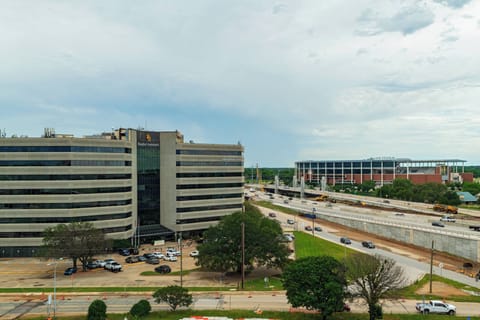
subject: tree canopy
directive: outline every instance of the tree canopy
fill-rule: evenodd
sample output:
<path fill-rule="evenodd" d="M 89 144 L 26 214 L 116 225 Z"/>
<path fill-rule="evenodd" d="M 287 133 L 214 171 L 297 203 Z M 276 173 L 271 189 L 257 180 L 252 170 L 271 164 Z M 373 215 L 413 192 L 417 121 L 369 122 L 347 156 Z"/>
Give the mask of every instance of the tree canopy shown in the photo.
<path fill-rule="evenodd" d="M 218 225 L 211 227 L 204 233 L 204 242 L 198 246 L 199 254 L 197 264 L 209 270 L 226 272 L 229 271 L 241 271 L 242 259 L 241 241 L 242 235 L 241 229 L 242 221 L 245 225 L 245 266 L 247 270 L 251 270 L 254 266 L 281 267 L 288 261 L 289 251 L 286 244 L 282 241 L 283 237 L 283 232 L 279 223 L 275 220 L 270 219 L 266 217 L 255 207 L 248 203 L 245 203 L 245 213 L 239 212 L 226 216 L 220 221 Z"/>
<path fill-rule="evenodd" d="M 156 303 L 166 302 L 170 307 L 172 311 L 175 311 L 179 306 L 183 306 L 187 307 L 191 305 L 193 301 L 192 295 L 188 293 L 188 289 L 179 286 L 173 285 L 158 289 L 153 295 Z"/>
<path fill-rule="evenodd" d="M 285 269 L 283 273 L 283 283 L 288 300 L 294 307 L 304 307 L 320 311 L 324 319 L 334 312 L 343 310 L 345 294 L 345 287 L 346 283 L 343 265 L 331 256 L 317 256 L 315 257 L 306 257 L 290 263 Z"/>
<path fill-rule="evenodd" d="M 361 297 L 369 307 L 370 320 L 374 320 L 378 312 L 378 306 L 380 299 L 394 296 L 396 290 L 404 286 L 405 282 L 404 272 L 402 268 L 396 265 L 395 260 L 377 255 L 367 255 L 358 253 L 349 256 L 345 261 L 347 279 L 349 280 L 349 293 L 354 297 Z"/>
<path fill-rule="evenodd" d="M 75 267 L 77 263 L 77 259 L 79 259 L 85 271 L 86 265 L 91 258 L 96 254 L 105 252 L 105 248 L 110 247 L 110 241 L 106 239 L 104 234 L 101 229 L 96 229 L 92 223 L 84 222 L 73 222 L 69 224 L 58 224 L 57 226 L 48 228 L 44 231 L 43 246 L 45 256 L 54 258 L 65 257 L 71 258 Z"/>

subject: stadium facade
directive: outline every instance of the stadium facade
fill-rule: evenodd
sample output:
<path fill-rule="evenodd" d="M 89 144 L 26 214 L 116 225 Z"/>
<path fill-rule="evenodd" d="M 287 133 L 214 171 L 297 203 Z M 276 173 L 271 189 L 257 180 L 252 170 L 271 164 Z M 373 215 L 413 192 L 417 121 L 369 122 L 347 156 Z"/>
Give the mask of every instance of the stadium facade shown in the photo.
<path fill-rule="evenodd" d="M 295 174 L 298 182 L 300 182 L 303 176 L 305 183 L 322 184 L 322 177 L 326 183 L 330 185 L 343 184 L 361 184 L 365 181 L 374 181 L 377 185 L 381 186 L 392 183 L 394 179 L 400 178 L 407 179 L 416 184 L 420 184 L 432 182 L 439 183 L 473 181 L 473 174 L 464 172 L 464 168 L 465 160 L 453 159 L 427 160 L 414 160 L 403 158 L 372 158 L 363 160 L 329 160 L 311 161 L 313 160 L 295 162 Z"/>
<path fill-rule="evenodd" d="M 53 130 L 46 130 L 42 138 L 17 137 L 13 138 L 0 138 L 0 256 L 34 256 L 42 242 L 44 229 L 58 224 L 83 221 L 92 223 L 109 237 L 115 239 L 141 238 L 148 239 L 169 239 L 180 231 L 185 235 L 198 233 L 219 221 L 223 216 L 241 210 L 243 201 L 243 147 L 239 144 L 211 144 L 185 143 L 180 132 L 164 132 L 127 129 L 119 129 L 112 132 L 79 138 L 68 135 L 55 134 Z"/>

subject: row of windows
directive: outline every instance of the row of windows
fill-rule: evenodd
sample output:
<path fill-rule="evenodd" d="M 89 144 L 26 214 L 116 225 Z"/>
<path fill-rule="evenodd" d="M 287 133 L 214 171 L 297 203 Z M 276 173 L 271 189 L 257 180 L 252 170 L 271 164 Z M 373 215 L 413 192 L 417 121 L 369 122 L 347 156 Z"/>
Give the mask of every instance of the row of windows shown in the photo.
<path fill-rule="evenodd" d="M 131 161 L 105 160 L 0 160 L 0 166 L 131 166 Z"/>
<path fill-rule="evenodd" d="M 241 177 L 243 176 L 243 172 L 196 172 L 194 173 L 177 173 L 176 176 L 178 178 L 188 178 L 207 177 Z"/>
<path fill-rule="evenodd" d="M 77 194 L 84 194 L 107 193 L 130 192 L 132 188 L 130 187 L 101 187 L 97 188 L 86 188 L 48 189 L 0 189 L 0 195 L 48 195 Z"/>
<path fill-rule="evenodd" d="M 176 154 L 187 155 L 215 155 L 234 156 L 241 156 L 242 152 L 241 151 L 219 150 L 198 150 L 192 149 L 194 150 L 176 150 Z"/>
<path fill-rule="evenodd" d="M 230 204 L 226 205 L 215 205 L 205 206 L 195 207 L 181 208 L 177 208 L 177 213 L 191 212 L 198 211 L 209 211 L 214 210 L 233 209 L 242 209 L 242 204 Z"/>
<path fill-rule="evenodd" d="M 48 181 L 83 180 L 106 180 L 127 179 L 131 179 L 131 174 L 69 174 L 63 175 L 49 174 L 47 175 L 0 175 L 0 181 Z"/>
<path fill-rule="evenodd" d="M 349 168 L 340 169 L 336 168 L 335 170 L 329 169 L 325 170 L 319 169 L 321 170 L 311 170 L 311 174 L 316 175 L 325 175 L 325 173 L 328 175 L 335 173 L 336 175 L 347 174 L 371 174 L 369 173 L 377 174 L 381 174 L 382 172 L 385 174 L 393 174 L 393 169 L 388 169 L 384 168 L 383 171 L 380 169 L 375 169 L 375 167 L 372 171 L 370 168 L 366 169 L 367 168 L 359 169 L 354 169 L 352 170 Z M 306 175 L 310 172 L 306 170 L 305 175 Z M 398 169 L 397 172 L 399 172 Z"/>
<path fill-rule="evenodd" d="M 224 194 L 204 195 L 184 196 L 177 196 L 177 201 L 199 200 L 217 199 L 232 198 L 242 198 L 244 194 L 240 193 L 236 193 L 238 194 Z"/>
<path fill-rule="evenodd" d="M 176 224 L 187 224 L 205 222 L 209 222 L 218 221 L 222 219 L 224 217 L 218 216 L 214 217 L 208 217 L 200 218 L 184 219 L 180 219 L 176 221 Z"/>
<path fill-rule="evenodd" d="M 41 238 L 45 237 L 43 232 L 0 232 L 0 238 Z M 102 229 L 103 232 L 107 234 L 112 233 L 124 232 L 132 229 L 132 225 L 127 225 L 129 226 L 116 227 L 110 228 L 106 228 Z"/>
<path fill-rule="evenodd" d="M 109 147 L 105 147 L 83 146 L 0 146 L 0 152 L 80 152 L 103 153 L 131 153 L 131 148 Z"/>
<path fill-rule="evenodd" d="M 239 161 L 177 161 L 176 164 L 177 167 L 182 166 L 243 166 L 243 162 Z"/>
<path fill-rule="evenodd" d="M 132 202 L 130 198 L 129 200 L 101 201 L 88 202 L 68 203 L 0 203 L 0 209 L 66 209 L 87 208 L 96 207 L 119 206 L 128 205 Z"/>
<path fill-rule="evenodd" d="M 324 162 L 302 163 L 297 165 L 300 170 L 304 169 L 307 170 L 310 168 L 326 168 L 324 167 L 331 168 L 335 167 L 337 168 L 342 167 L 348 168 L 352 167 L 357 168 L 363 167 L 364 168 L 368 167 L 368 168 L 372 167 L 376 168 L 387 167 L 392 168 L 398 163 L 391 161 L 358 161 L 356 162 Z"/>
<path fill-rule="evenodd" d="M 0 218 L 0 224 L 13 224 L 28 223 L 32 224 L 37 223 L 60 223 L 83 222 L 104 221 L 109 220 L 124 219 L 132 216 L 131 211 L 126 213 L 122 213 L 106 215 L 92 216 L 70 217 L 37 217 L 15 218 Z"/>
<path fill-rule="evenodd" d="M 184 184 L 178 185 L 176 186 L 177 190 L 186 189 L 196 189 L 217 188 L 226 188 L 239 187 L 243 187 L 243 183 L 213 183 L 209 184 Z"/>

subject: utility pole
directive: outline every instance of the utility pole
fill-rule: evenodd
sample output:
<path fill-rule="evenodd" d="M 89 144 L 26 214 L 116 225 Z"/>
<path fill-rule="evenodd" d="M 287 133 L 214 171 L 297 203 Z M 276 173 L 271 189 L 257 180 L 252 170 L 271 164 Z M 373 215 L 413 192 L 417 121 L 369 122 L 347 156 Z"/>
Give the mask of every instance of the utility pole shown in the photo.
<path fill-rule="evenodd" d="M 434 247 L 434 240 L 432 240 L 431 254 L 430 265 L 430 280 L 429 289 L 429 293 L 432 293 L 432 285 L 433 269 L 433 265 Z"/>
<path fill-rule="evenodd" d="M 241 274 L 241 287 L 242 291 L 244 289 L 245 275 L 245 223 L 246 222 L 242 221 L 241 226 L 241 247 L 242 255 Z"/>
<path fill-rule="evenodd" d="M 182 238 L 182 234 L 180 231 L 179 236 L 179 240 L 178 238 L 180 249 L 180 287 L 183 287 L 183 249 Z"/>

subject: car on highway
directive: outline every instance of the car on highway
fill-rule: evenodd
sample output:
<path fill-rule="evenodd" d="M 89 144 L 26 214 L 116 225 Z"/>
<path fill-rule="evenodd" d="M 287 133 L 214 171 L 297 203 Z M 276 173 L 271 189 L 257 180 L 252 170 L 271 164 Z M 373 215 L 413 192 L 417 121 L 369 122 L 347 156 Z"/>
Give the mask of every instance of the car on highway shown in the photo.
<path fill-rule="evenodd" d="M 369 249 L 374 249 L 375 247 L 375 245 L 370 241 L 362 241 L 362 246 Z"/>
<path fill-rule="evenodd" d="M 296 222 L 292 219 L 287 219 L 287 224 L 292 225 Z"/>
<path fill-rule="evenodd" d="M 161 265 L 159 266 L 154 269 L 155 271 L 155 272 L 163 274 L 170 273 L 171 271 L 171 270 L 170 266 L 166 265 Z"/>
<path fill-rule="evenodd" d="M 346 244 L 351 244 L 351 240 L 347 237 L 341 237 L 340 240 L 341 243 Z"/>
<path fill-rule="evenodd" d="M 77 268 L 75 267 L 70 267 L 68 268 L 64 271 L 64 275 L 72 275 L 77 272 Z"/>
<path fill-rule="evenodd" d="M 269 215 L 269 217 L 275 218 L 276 216 L 277 215 L 273 212 L 271 212 L 267 215 Z"/>
<path fill-rule="evenodd" d="M 197 250 L 193 250 L 195 251 L 190 252 L 190 254 L 188 254 L 192 257 L 195 257 L 199 256 L 199 251 Z"/>
<path fill-rule="evenodd" d="M 315 231 L 320 232 L 322 231 L 322 228 L 319 226 L 315 226 L 314 229 Z"/>
<path fill-rule="evenodd" d="M 433 221 L 432 224 L 432 226 L 439 227 L 443 227 L 445 226 L 442 222 L 438 221 Z"/>
<path fill-rule="evenodd" d="M 288 200 L 284 200 L 283 203 L 288 204 Z"/>
<path fill-rule="evenodd" d="M 305 226 L 304 230 L 305 228 L 305 231 L 312 231 L 313 230 L 311 226 L 307 225 L 309 226 Z"/>
<path fill-rule="evenodd" d="M 444 217 L 440 218 L 440 221 L 445 222 L 454 222 L 452 223 L 456 222 L 456 219 L 450 216 L 442 216 Z"/>

